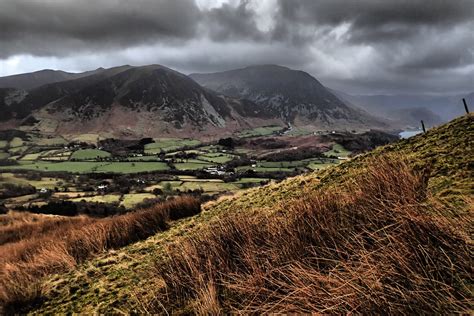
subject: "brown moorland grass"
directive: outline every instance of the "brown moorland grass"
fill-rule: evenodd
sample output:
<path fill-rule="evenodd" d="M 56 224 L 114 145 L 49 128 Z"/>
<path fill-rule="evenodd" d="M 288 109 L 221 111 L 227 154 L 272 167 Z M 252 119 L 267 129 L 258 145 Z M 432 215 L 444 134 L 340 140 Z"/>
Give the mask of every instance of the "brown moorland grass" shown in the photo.
<path fill-rule="evenodd" d="M 0 226 L 0 245 L 2 245 L 33 237 L 37 238 L 45 234 L 48 234 L 53 231 L 69 229 L 91 223 L 96 220 L 85 216 L 70 217 L 54 216 L 47 216 L 45 215 L 34 221 L 17 221 L 9 225 Z M 25 215 L 27 218 L 29 215 Z"/>
<path fill-rule="evenodd" d="M 101 219 L 93 219 L 89 222 L 85 222 L 73 229 L 71 225 L 59 226 L 54 230 L 49 230 L 38 237 L 33 235 L 29 238 L 0 246 L 0 309 L 9 310 L 18 312 L 23 304 L 33 302 L 40 297 L 40 279 L 46 275 L 69 270 L 86 259 L 107 249 L 118 248 L 150 236 L 159 231 L 167 230 L 168 221 L 194 215 L 200 213 L 200 201 L 191 197 L 179 197 L 149 208 L 122 215 Z"/>
<path fill-rule="evenodd" d="M 229 216 L 179 243 L 171 245 L 167 251 L 167 259 L 156 264 L 157 276 L 156 300 L 147 309 L 152 312 L 201 313 L 224 313 L 229 312 L 252 313 L 351 313 L 386 314 L 467 313 L 473 309 L 472 282 L 472 241 L 465 229 L 472 220 L 472 212 L 454 220 L 443 216 L 442 204 L 428 194 L 427 179 L 422 173 L 413 171 L 402 159 L 377 158 L 369 165 L 365 173 L 336 189 L 315 192 L 305 197 L 288 202 L 279 212 L 269 215 L 246 216 L 242 213 Z"/>
<path fill-rule="evenodd" d="M 24 223 L 36 222 L 50 219 L 51 217 L 50 215 L 36 214 L 31 213 L 27 212 L 10 211 L 6 214 L 0 214 L 0 228 L 17 224 Z"/>

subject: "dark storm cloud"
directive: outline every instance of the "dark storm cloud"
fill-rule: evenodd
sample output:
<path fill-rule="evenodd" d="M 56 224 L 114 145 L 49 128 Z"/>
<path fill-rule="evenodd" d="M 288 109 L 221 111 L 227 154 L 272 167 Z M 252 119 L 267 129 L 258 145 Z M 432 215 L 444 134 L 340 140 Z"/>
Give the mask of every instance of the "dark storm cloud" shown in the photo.
<path fill-rule="evenodd" d="M 256 23 L 257 15 L 253 10 L 249 8 L 249 0 L 245 1 L 242 1 L 235 7 L 229 4 L 224 3 L 221 7 L 211 9 L 205 14 L 206 18 L 204 22 L 211 38 L 216 41 L 242 39 L 251 39 L 256 40 L 264 38 L 263 32 L 259 31 Z"/>
<path fill-rule="evenodd" d="M 320 0 L 316 1 L 306 0 L 279 0 L 279 15 L 281 23 L 288 25 L 296 23 L 303 25 L 324 25 L 335 26 L 345 23 L 350 23 L 351 27 L 350 37 L 357 41 L 366 40 L 370 42 L 404 38 L 413 35 L 419 27 L 430 27 L 441 28 L 472 21 L 474 14 L 474 1 L 470 0 L 379 0 Z"/>
<path fill-rule="evenodd" d="M 0 74 L 54 67 L 69 70 L 86 70 L 102 66 L 107 67 L 124 64 L 162 63 L 183 72 L 196 72 L 219 71 L 248 65 L 275 63 L 306 71 L 328 84 L 349 91 L 375 93 L 395 91 L 418 90 L 426 92 L 449 91 L 473 91 L 474 84 L 474 0 L 226 0 L 0 0 Z"/>
<path fill-rule="evenodd" d="M 177 38 L 190 38 L 194 36 L 197 24 L 200 19 L 200 12 L 193 0 L 151 0 L 63 0 L 59 1 L 49 0 L 42 1 L 32 0 L 1 0 L 0 5 L 0 58 L 15 54 L 26 53 L 37 55 L 60 55 L 73 52 L 78 49 L 92 50 L 96 49 L 126 47 L 153 41 L 158 39 L 165 40 L 171 40 Z"/>

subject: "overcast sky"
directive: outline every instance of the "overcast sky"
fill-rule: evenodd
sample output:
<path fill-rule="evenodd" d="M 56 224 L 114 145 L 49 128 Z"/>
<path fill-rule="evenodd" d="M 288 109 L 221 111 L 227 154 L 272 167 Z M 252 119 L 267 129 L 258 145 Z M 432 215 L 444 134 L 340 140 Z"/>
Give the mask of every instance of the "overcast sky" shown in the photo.
<path fill-rule="evenodd" d="M 137 65 L 159 63 L 185 73 L 218 71 L 258 64 L 278 64 L 309 72 L 327 86 L 351 93 L 371 94 L 384 93 L 433 93 L 454 94 L 474 91 L 474 0 L 226 0 L 0 0 L 0 76 L 33 71 L 47 68 L 77 72 L 126 64 Z"/>

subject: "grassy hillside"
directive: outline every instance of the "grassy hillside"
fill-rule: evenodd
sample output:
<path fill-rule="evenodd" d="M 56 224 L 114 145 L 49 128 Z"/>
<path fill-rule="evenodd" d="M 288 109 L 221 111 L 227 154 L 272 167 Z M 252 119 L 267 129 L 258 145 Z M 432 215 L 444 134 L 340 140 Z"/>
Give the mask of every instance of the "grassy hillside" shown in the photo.
<path fill-rule="evenodd" d="M 39 287 L 38 296 L 31 308 L 36 313 L 85 312 L 176 312 L 205 311 L 224 312 L 240 310 L 257 313 L 282 311 L 347 313 L 352 311 L 378 313 L 385 311 L 411 313 L 430 310 L 434 312 L 467 311 L 472 300 L 471 265 L 472 242 L 469 235 L 472 230 L 473 164 L 474 115 L 467 115 L 425 133 L 376 150 L 326 170 L 289 179 L 245 192 L 207 204 L 199 215 L 171 222 L 169 229 L 145 240 L 98 256 L 77 266 L 73 271 L 45 278 Z"/>

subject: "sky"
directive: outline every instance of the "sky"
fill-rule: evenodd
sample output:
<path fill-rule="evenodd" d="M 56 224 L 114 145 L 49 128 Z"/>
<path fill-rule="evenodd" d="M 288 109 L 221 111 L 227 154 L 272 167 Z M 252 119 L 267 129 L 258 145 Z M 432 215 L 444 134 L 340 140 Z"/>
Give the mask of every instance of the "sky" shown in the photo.
<path fill-rule="evenodd" d="M 132 65 L 161 64 L 187 74 L 195 72 L 214 72 L 260 64 L 277 64 L 308 72 L 328 87 L 354 94 L 460 94 L 474 91 L 474 0 L 223 0 L 0 0 L 0 76 L 9 75 L 45 69 L 55 69 L 78 72 L 127 64 Z"/>

